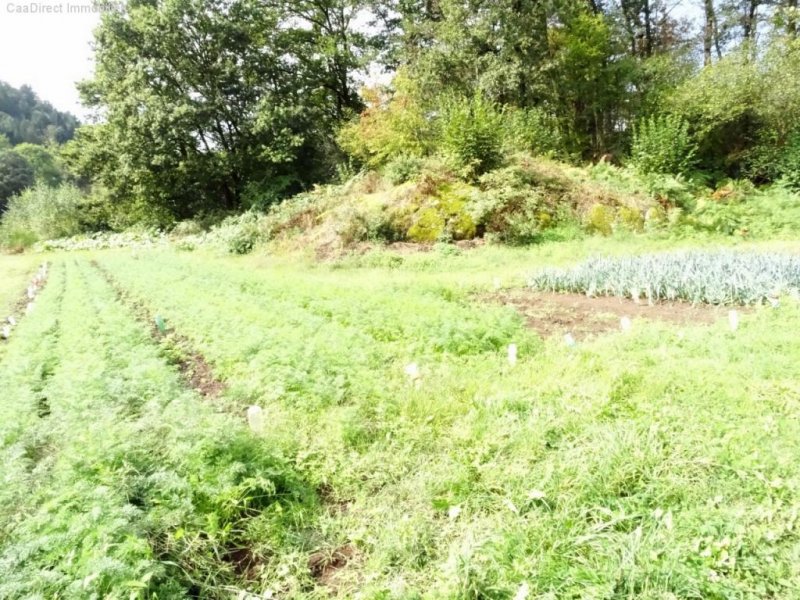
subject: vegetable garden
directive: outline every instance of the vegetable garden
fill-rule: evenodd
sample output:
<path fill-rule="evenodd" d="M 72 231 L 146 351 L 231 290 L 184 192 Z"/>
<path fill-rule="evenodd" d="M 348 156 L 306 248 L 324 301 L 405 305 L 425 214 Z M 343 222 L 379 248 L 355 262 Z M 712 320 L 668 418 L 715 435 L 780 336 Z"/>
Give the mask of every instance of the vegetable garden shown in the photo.
<path fill-rule="evenodd" d="M 800 478 L 796 328 L 800 325 L 800 307 L 790 295 L 744 314 L 736 332 L 725 321 L 683 326 L 637 319 L 624 330 L 571 343 L 535 335 L 512 309 L 477 302 L 473 294 L 497 277 L 493 249 L 381 264 L 381 260 L 322 265 L 262 257 L 226 258 L 165 248 L 47 254 L 48 274 L 31 313 L 22 315 L 8 340 L 0 342 L 0 597 L 5 598 L 733 598 L 789 597 L 800 584 L 798 521 Z M 0 257 L 0 303 L 8 309 L 19 300 L 44 258 Z M 684 265 L 724 264 L 742 271 L 757 263 L 752 279 L 768 291 L 763 274 L 791 272 L 793 258 L 683 255 Z M 502 285 L 523 285 L 525 273 L 562 258 L 508 249 Z M 184 368 L 202 358 L 218 387 L 206 394 Z M 633 263 L 642 272 L 661 259 L 644 257 Z"/>

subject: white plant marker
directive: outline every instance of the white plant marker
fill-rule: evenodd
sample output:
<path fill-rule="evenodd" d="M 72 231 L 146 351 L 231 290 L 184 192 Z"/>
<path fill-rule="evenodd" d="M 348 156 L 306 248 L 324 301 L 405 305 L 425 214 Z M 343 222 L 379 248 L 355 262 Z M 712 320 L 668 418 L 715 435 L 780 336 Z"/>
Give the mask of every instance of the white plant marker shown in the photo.
<path fill-rule="evenodd" d="M 26 306 L 26 314 L 30 314 L 33 310 L 35 306 L 34 303 L 35 302 L 29 302 Z"/>
<path fill-rule="evenodd" d="M 29 286 L 27 290 L 27 296 L 29 300 L 31 300 L 35 298 L 35 289 L 33 286 Z"/>
<path fill-rule="evenodd" d="M 627 332 L 631 330 L 632 326 L 632 322 L 630 318 L 626 316 L 623 316 L 620 320 L 620 325 L 621 329 L 623 332 Z"/>
<path fill-rule="evenodd" d="M 499 291 L 501 288 L 501 281 L 499 278 L 495 277 L 493 280 L 493 286 L 495 291 Z"/>
<path fill-rule="evenodd" d="M 573 347 L 577 344 L 574 338 L 571 333 L 568 333 L 564 335 L 564 340 L 565 344 L 569 347 Z"/>
<path fill-rule="evenodd" d="M 640 302 L 640 292 L 638 288 L 631 288 L 630 293 L 631 291 L 631 296 L 635 304 L 639 304 Z"/>
<path fill-rule="evenodd" d="M 254 405 L 248 408 L 247 415 L 248 424 L 251 430 L 255 433 L 262 433 L 264 429 L 264 417 L 262 407 Z"/>
<path fill-rule="evenodd" d="M 9 316 L 8 318 L 7 316 L 7 321 L 10 326 L 16 326 L 16 320 L 14 316 Z"/>
<path fill-rule="evenodd" d="M 739 313 L 735 310 L 730 310 L 728 313 L 729 324 L 731 331 L 737 331 L 739 324 Z"/>
<path fill-rule="evenodd" d="M 11 334 L 11 328 L 8 326 L 3 326 L 2 330 L 0 330 L 0 336 L 4 339 L 9 339 Z"/>
<path fill-rule="evenodd" d="M 530 588 L 527 582 L 523 582 L 518 588 L 514 596 L 513 600 L 528 600 L 530 593 Z"/>
<path fill-rule="evenodd" d="M 516 344 L 513 343 L 508 345 L 508 361 L 511 366 L 516 365 L 517 361 L 517 356 L 518 350 Z"/>
<path fill-rule="evenodd" d="M 407 375 L 412 382 L 417 383 L 421 380 L 421 373 L 417 363 L 413 362 L 405 366 L 404 369 L 405 374 Z"/>

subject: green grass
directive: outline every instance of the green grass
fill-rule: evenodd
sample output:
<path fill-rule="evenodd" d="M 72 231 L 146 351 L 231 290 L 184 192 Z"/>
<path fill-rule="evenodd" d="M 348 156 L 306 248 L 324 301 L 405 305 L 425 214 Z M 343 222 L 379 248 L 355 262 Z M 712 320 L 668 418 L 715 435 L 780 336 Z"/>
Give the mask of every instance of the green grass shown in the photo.
<path fill-rule="evenodd" d="M 285 257 L 218 258 L 202 253 L 111 251 L 54 257 L 51 278 L 32 317 L 24 319 L 0 363 L 0 389 L 10 390 L 0 408 L 0 442 L 5 484 L 0 494 L 0 597 L 236 597 L 240 590 L 283 598 L 447 599 L 527 598 L 788 598 L 800 585 L 800 538 L 797 531 L 800 435 L 796 331 L 800 324 L 800 307 L 788 299 L 779 309 L 755 308 L 732 333 L 726 322 L 686 327 L 636 321 L 631 332 L 606 334 L 569 348 L 559 339 L 539 340 L 510 309 L 476 304 L 472 291 L 519 283 L 536 267 L 572 262 L 596 253 L 619 254 L 664 249 L 668 241 L 592 240 L 522 249 L 486 248 L 459 254 L 439 252 L 394 258 L 383 252 L 322 265 Z M 205 399 L 185 388 L 166 352 L 116 298 L 90 258 L 203 354 L 228 388 L 219 399 Z M 247 431 L 244 414 L 251 403 L 264 407 L 267 427 L 261 436 Z M 350 558 L 320 578 L 319 556 L 335 557 L 345 547 Z M 232 566 L 233 547 L 247 552 L 252 564 L 245 572 Z M 517 343 L 521 360 L 512 368 L 505 360 L 507 343 Z M 411 361 L 419 365 L 422 379 L 414 385 L 403 371 Z M 43 395 L 52 414 L 36 416 Z"/>
<path fill-rule="evenodd" d="M 17 255 L 13 256 L 0 256 L 0 321 L 4 319 L 12 308 L 23 296 L 30 281 L 35 274 L 38 266 L 42 261 L 42 257 L 34 255 Z"/>

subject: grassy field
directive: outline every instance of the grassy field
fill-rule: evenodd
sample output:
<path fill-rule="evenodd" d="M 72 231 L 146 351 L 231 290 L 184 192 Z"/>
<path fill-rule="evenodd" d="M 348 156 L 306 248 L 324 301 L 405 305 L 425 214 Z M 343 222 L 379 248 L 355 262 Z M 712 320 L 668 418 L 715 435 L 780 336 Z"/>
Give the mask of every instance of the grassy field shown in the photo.
<path fill-rule="evenodd" d="M 680 325 L 634 318 L 631 331 L 612 330 L 567 345 L 561 335 L 541 338 L 512 309 L 478 299 L 497 287 L 521 287 L 532 272 L 544 266 L 565 265 L 598 253 L 618 255 L 675 248 L 676 242 L 592 238 L 584 241 L 523 248 L 440 249 L 405 256 L 382 251 L 322 264 L 289 256 L 228 258 L 197 252 L 127 250 L 49 255 L 50 277 L 33 313 L 24 317 L 0 355 L 0 461 L 0 598 L 164 598 L 559 599 L 794 598 L 800 588 L 800 423 L 799 306 L 792 298 L 743 313 L 736 332 L 726 320 Z M 0 257 L 0 303 L 19 297 L 41 257 Z M 247 409 L 254 404 L 263 410 L 263 427 L 248 427 Z M 746 247 L 797 252 L 800 244 L 787 242 Z M 519 361 L 510 365 L 506 347 L 517 344 Z"/>

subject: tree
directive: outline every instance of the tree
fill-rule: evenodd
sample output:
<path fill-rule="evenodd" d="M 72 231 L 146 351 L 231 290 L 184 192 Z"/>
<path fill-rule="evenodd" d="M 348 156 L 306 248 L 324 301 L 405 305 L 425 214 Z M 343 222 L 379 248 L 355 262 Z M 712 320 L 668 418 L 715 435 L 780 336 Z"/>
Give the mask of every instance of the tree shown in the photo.
<path fill-rule="evenodd" d="M 71 138 L 78 124 L 78 120 L 71 114 L 58 111 L 50 104 L 39 99 L 30 87 L 26 86 L 17 89 L 4 82 L 0 81 L 0 135 L 4 135 L 14 145 L 26 142 L 38 144 L 50 143 L 63 143 Z"/>
<path fill-rule="evenodd" d="M 71 162 L 103 184 L 118 201 L 158 206 L 173 218 L 186 218 L 202 210 L 234 210 L 241 207 L 245 192 L 281 197 L 330 176 L 337 158 L 334 134 L 340 120 L 361 107 L 350 76 L 358 65 L 357 50 L 362 38 L 347 31 L 357 6 L 347 0 L 322 0 L 265 4 L 259 0 L 164 0 L 160 2 L 130 2 L 124 13 L 106 12 L 96 33 L 96 71 L 94 79 L 80 84 L 83 101 L 104 115 L 105 122 L 77 136 L 76 144 L 70 149 Z"/>
<path fill-rule="evenodd" d="M 34 184 L 34 173 L 33 169 L 27 160 L 19 154 L 10 150 L 0 153 L 0 213 L 4 210 L 9 199 Z"/>
<path fill-rule="evenodd" d="M 58 163 L 57 157 L 48 147 L 27 143 L 23 143 L 14 147 L 14 151 L 25 158 L 31 166 L 34 172 L 35 182 L 44 184 L 50 186 L 58 186 L 63 180 L 63 173 Z"/>

